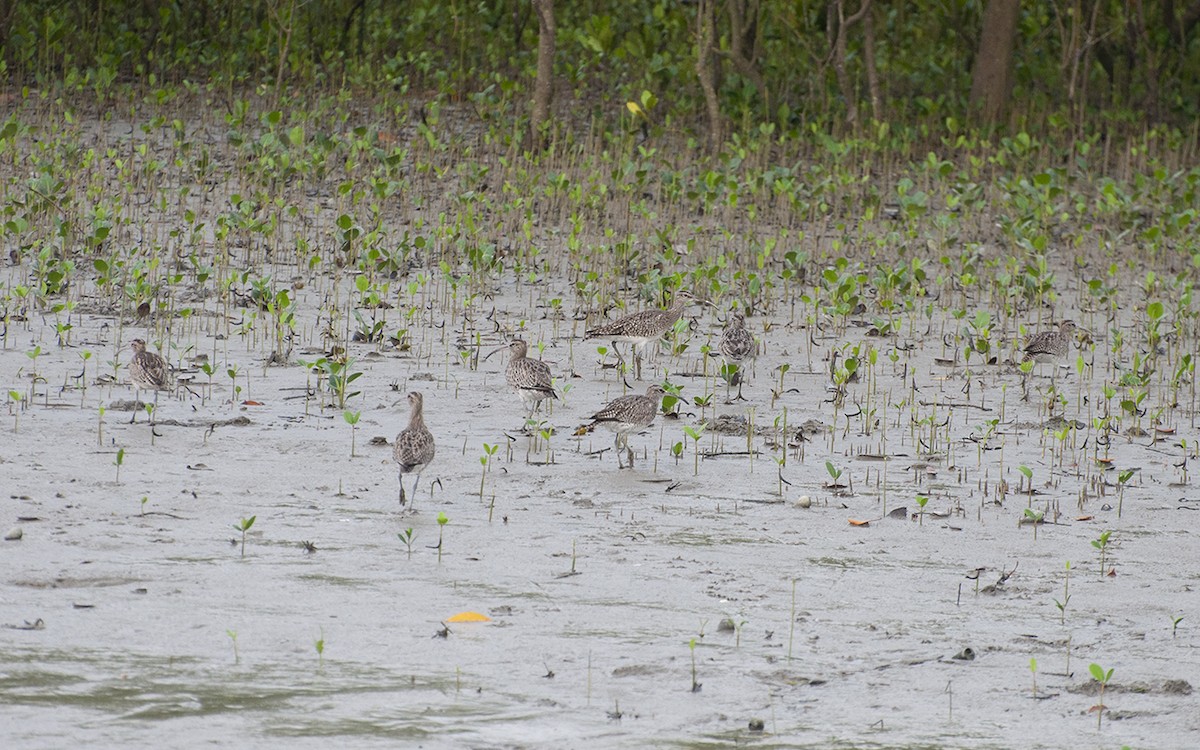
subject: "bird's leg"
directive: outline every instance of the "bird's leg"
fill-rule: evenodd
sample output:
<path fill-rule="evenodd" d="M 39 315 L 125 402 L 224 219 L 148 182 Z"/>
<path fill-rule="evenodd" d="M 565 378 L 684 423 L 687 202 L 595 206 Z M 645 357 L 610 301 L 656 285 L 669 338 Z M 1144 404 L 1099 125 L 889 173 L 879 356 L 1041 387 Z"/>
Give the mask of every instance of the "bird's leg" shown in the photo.
<path fill-rule="evenodd" d="M 129 424 L 135 424 L 138 407 L 139 400 L 138 398 L 139 394 L 139 390 L 135 387 L 135 396 L 132 411 L 131 409 L 132 415 Z"/>
<path fill-rule="evenodd" d="M 739 366 L 738 376 L 738 391 L 736 400 L 746 401 L 742 394 L 742 387 L 743 379 L 740 377 L 741 371 Z"/>
<path fill-rule="evenodd" d="M 419 484 L 420 478 L 420 473 L 418 473 L 414 481 L 414 485 L 412 493 L 412 501 L 409 506 L 411 512 L 415 505 L 415 500 L 417 496 L 417 489 Z"/>
<path fill-rule="evenodd" d="M 404 507 L 405 503 L 405 499 L 406 500 L 404 487 L 403 482 L 403 472 L 400 472 L 399 477 L 399 504 Z"/>
<path fill-rule="evenodd" d="M 624 466 L 622 460 L 622 444 L 620 431 L 615 435 L 614 447 L 618 460 L 618 468 L 623 470 Z"/>

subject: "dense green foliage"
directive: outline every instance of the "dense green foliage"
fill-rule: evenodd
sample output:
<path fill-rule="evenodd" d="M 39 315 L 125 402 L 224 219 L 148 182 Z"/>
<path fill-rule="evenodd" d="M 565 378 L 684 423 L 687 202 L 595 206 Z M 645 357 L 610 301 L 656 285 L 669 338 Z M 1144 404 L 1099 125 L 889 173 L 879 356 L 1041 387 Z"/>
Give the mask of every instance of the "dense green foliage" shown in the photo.
<path fill-rule="evenodd" d="M 528 0 L 452 1 L 322 0 L 237 3 L 68 0 L 64 2 L 0 3 L 3 76 L 12 84 L 90 89 L 103 96 L 122 83 L 157 85 L 204 82 L 232 88 L 278 87 L 281 92 L 340 88 L 461 99 L 476 95 L 516 106 L 509 113 L 523 117 L 532 81 L 538 27 Z M 1195 7 L 1173 2 L 1129 4 L 1121 0 L 1024 3 L 1016 48 L 1013 124 L 1036 135 L 1073 125 L 1079 132 L 1115 123 L 1140 127 L 1143 122 L 1189 128 L 1200 110 L 1200 44 Z M 612 3 L 558 2 L 557 110 L 611 126 L 645 90 L 659 101 L 654 121 L 701 130 L 703 105 L 696 73 L 696 3 L 661 0 Z M 750 42 L 749 63 L 762 75 L 760 88 L 735 65 L 723 64 L 719 92 L 722 110 L 738 133 L 767 124 L 786 132 L 810 126 L 845 130 L 847 106 L 833 69 L 839 3 L 737 0 L 758 19 L 741 35 Z M 883 119 L 894 127 L 939 124 L 947 118 L 968 119 L 967 97 L 984 0 L 942 0 L 928 3 L 875 2 L 870 9 Z M 845 67 L 861 107 L 867 98 L 864 62 L 866 38 L 861 25 L 846 25 Z M 733 31 L 724 5 L 717 8 L 717 43 L 727 60 Z"/>

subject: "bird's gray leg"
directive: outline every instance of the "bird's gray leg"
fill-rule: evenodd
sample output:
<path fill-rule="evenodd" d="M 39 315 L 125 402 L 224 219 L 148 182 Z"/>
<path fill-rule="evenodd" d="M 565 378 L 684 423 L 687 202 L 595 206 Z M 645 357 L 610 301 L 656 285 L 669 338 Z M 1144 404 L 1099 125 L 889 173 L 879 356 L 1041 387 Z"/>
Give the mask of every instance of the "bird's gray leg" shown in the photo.
<path fill-rule="evenodd" d="M 139 398 L 138 400 L 139 393 L 139 389 L 135 387 L 135 396 L 132 411 L 131 409 L 132 414 L 130 424 L 135 424 L 138 408 Z"/>
<path fill-rule="evenodd" d="M 402 507 L 404 505 L 406 500 L 404 487 L 403 482 L 403 473 L 402 470 L 399 474 L 399 503 Z"/>

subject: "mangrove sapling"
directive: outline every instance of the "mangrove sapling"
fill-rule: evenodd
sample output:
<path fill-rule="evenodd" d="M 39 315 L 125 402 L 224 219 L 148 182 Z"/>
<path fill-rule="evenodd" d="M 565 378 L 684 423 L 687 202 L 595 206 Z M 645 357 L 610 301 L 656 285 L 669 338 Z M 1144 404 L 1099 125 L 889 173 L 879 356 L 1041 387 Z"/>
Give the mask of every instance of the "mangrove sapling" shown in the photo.
<path fill-rule="evenodd" d="M 230 629 L 226 629 L 227 636 L 231 639 L 235 660 L 235 665 L 240 664 L 240 658 L 237 639 L 237 631 Z"/>
<path fill-rule="evenodd" d="M 1036 677 L 1038 665 L 1036 658 L 1030 658 L 1029 667 L 1032 677 L 1032 697 L 1037 700 L 1037 688 Z"/>
<path fill-rule="evenodd" d="M 699 453 L 698 442 L 705 429 L 705 424 L 698 427 L 684 426 L 684 433 L 693 441 L 694 457 L 694 475 L 698 475 L 698 461 Z"/>
<path fill-rule="evenodd" d="M 325 646 L 325 641 L 323 631 L 323 626 L 319 630 L 319 637 L 314 643 L 315 649 L 318 655 L 318 673 L 323 669 L 323 654 Z"/>
<path fill-rule="evenodd" d="M 1069 588 L 1069 576 L 1071 568 L 1071 562 L 1066 560 L 1064 583 L 1064 595 L 1061 601 L 1054 599 L 1056 606 L 1060 611 L 1060 624 L 1065 625 L 1065 612 L 1070 599 Z"/>
<path fill-rule="evenodd" d="M 1125 469 L 1120 472 L 1118 476 L 1118 518 L 1120 518 L 1122 514 L 1123 495 L 1126 484 L 1132 477 L 1134 473 L 1134 469 Z"/>
<path fill-rule="evenodd" d="M 443 534 L 445 525 L 448 523 L 448 518 L 444 512 L 439 512 L 437 518 L 437 522 L 439 526 L 439 539 L 437 544 L 438 556 L 438 561 L 440 565 L 443 549 Z"/>
<path fill-rule="evenodd" d="M 832 462 L 827 460 L 825 464 L 827 471 L 831 478 L 831 482 L 826 486 L 830 488 L 837 488 L 842 486 L 839 481 L 843 473 L 843 470 L 837 468 Z"/>
<path fill-rule="evenodd" d="M 1027 507 L 1032 507 L 1032 498 L 1034 491 L 1032 479 L 1033 473 L 1032 469 L 1024 465 L 1018 467 L 1020 472 L 1024 477 L 1028 485 L 1027 491 L 1028 495 L 1028 503 Z"/>
<path fill-rule="evenodd" d="M 13 427 L 13 432 L 17 434 L 18 430 L 19 408 L 23 401 L 23 397 L 16 389 L 8 391 L 9 409 L 14 418 Z"/>
<path fill-rule="evenodd" d="M 357 426 L 362 414 L 361 410 L 356 412 L 348 410 L 343 410 L 343 416 L 346 423 L 350 425 L 352 430 L 352 441 L 350 458 L 355 458 L 356 454 L 355 450 L 356 446 L 356 434 Z"/>
<path fill-rule="evenodd" d="M 118 449 L 114 463 L 116 467 L 116 477 L 115 482 L 119 485 L 119 478 L 120 470 L 124 462 L 125 452 L 124 447 Z"/>
<path fill-rule="evenodd" d="M 695 651 L 696 645 L 696 638 L 689 639 L 689 648 L 691 656 L 691 678 L 692 676 L 691 692 L 695 693 L 700 691 L 702 684 L 697 681 L 697 671 Z"/>
<path fill-rule="evenodd" d="M 406 544 L 407 552 L 408 556 L 411 557 L 412 549 L 412 545 L 414 541 L 414 531 L 412 527 L 409 527 L 403 532 L 398 533 L 398 538 Z"/>
<path fill-rule="evenodd" d="M 145 514 L 145 508 L 149 500 L 148 496 L 143 496 L 140 501 L 140 511 L 139 515 L 144 516 Z"/>
<path fill-rule="evenodd" d="M 246 533 L 253 525 L 256 519 L 256 516 L 251 516 L 248 518 L 242 518 L 239 523 L 234 525 L 235 530 L 241 531 L 241 557 L 244 558 L 245 542 Z"/>
<path fill-rule="evenodd" d="M 1103 578 L 1105 571 L 1105 561 L 1111 533 L 1111 530 L 1106 530 L 1095 540 L 1091 541 L 1091 545 L 1099 551 L 1100 557 L 1100 574 Z"/>
<path fill-rule="evenodd" d="M 1092 676 L 1100 685 L 1098 705 L 1094 707 L 1097 712 L 1097 728 L 1099 732 L 1101 728 L 1102 715 L 1105 709 L 1104 702 L 1104 693 L 1113 673 L 1114 669 L 1111 668 L 1106 671 L 1096 663 L 1089 664 L 1089 671 Z"/>
<path fill-rule="evenodd" d="M 915 499 L 919 509 L 918 512 L 919 526 L 923 526 L 923 517 L 925 512 L 925 508 L 929 500 L 928 496 L 921 495 L 917 495 Z"/>
<path fill-rule="evenodd" d="M 1042 511 L 1038 511 L 1031 508 L 1026 508 L 1024 511 L 1024 520 L 1032 524 L 1034 541 L 1036 542 L 1037 538 L 1037 530 L 1039 525 L 1043 522 L 1045 513 Z"/>
<path fill-rule="evenodd" d="M 483 446 L 485 454 L 479 458 L 482 467 L 480 488 L 479 492 L 480 500 L 483 501 L 485 480 L 490 468 L 490 463 L 492 458 L 498 450 L 499 444 L 491 445 L 484 443 Z"/>
<path fill-rule="evenodd" d="M 1172 638 L 1176 638 L 1178 625 L 1183 621 L 1184 617 L 1183 615 L 1178 616 L 1172 616 Z"/>

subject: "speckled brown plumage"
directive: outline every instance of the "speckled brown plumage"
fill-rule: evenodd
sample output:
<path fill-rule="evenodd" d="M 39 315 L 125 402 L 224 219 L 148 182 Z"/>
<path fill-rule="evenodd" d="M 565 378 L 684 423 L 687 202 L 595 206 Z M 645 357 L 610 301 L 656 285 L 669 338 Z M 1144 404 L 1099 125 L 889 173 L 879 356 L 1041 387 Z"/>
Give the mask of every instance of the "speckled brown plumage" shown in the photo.
<path fill-rule="evenodd" d="M 408 394 L 407 398 L 411 411 L 408 426 L 398 434 L 393 447 L 393 458 L 399 465 L 399 503 L 403 506 L 407 500 L 403 480 L 404 474 L 417 474 L 412 491 L 415 497 L 421 473 L 433 460 L 436 450 L 435 442 L 432 434 L 426 426 L 423 417 L 423 395 L 419 392 L 413 391 Z"/>
<path fill-rule="evenodd" d="M 505 371 L 506 382 L 520 397 L 526 408 L 526 419 L 530 418 L 544 399 L 557 399 L 549 366 L 542 362 L 528 357 L 528 344 L 520 338 L 515 338 L 506 344 L 494 350 L 487 356 L 506 349 L 510 352 L 510 359 Z"/>
<path fill-rule="evenodd" d="M 582 429 L 589 431 L 600 425 L 616 432 L 614 445 L 617 451 L 619 468 L 625 468 L 622 458 L 622 449 L 627 453 L 629 467 L 633 467 L 634 455 L 628 443 L 629 435 L 650 426 L 658 412 L 661 401 L 666 392 L 660 384 L 651 384 L 644 395 L 627 395 L 615 399 L 591 416 L 592 422 Z"/>
<path fill-rule="evenodd" d="M 1032 360 L 1041 363 L 1056 362 L 1066 357 L 1069 352 L 1077 330 L 1076 324 L 1070 320 L 1063 320 L 1060 324 L 1058 330 L 1043 331 L 1032 335 L 1028 338 L 1023 349 L 1022 363 Z"/>
<path fill-rule="evenodd" d="M 743 362 L 753 357 L 755 350 L 755 343 L 753 337 L 745 327 L 744 315 L 738 312 L 731 312 L 724 328 L 718 346 L 718 351 L 726 362 L 738 366 L 738 371 L 734 377 L 738 386 L 737 398 L 742 399 L 741 387 L 744 379 Z M 727 400 L 730 382 L 727 378 Z"/>
<path fill-rule="evenodd" d="M 621 358 L 616 346 L 617 341 L 631 343 L 633 346 L 637 379 L 641 379 L 640 362 L 640 353 L 648 342 L 659 338 L 673 327 L 681 317 L 688 304 L 696 299 L 688 291 L 680 290 L 675 293 L 672 306 L 665 310 L 654 309 L 644 310 L 627 315 L 616 320 L 589 330 L 585 333 L 585 339 L 598 338 L 607 338 L 612 342 L 615 353 Z"/>
<path fill-rule="evenodd" d="M 134 353 L 133 357 L 128 365 L 129 377 L 135 388 L 135 406 L 131 423 L 135 422 L 138 409 L 136 405 L 140 390 L 145 389 L 155 391 L 155 411 L 157 411 L 158 392 L 168 388 L 170 372 L 167 364 L 161 356 L 146 350 L 146 342 L 142 339 L 135 339 L 130 342 L 130 347 Z"/>

